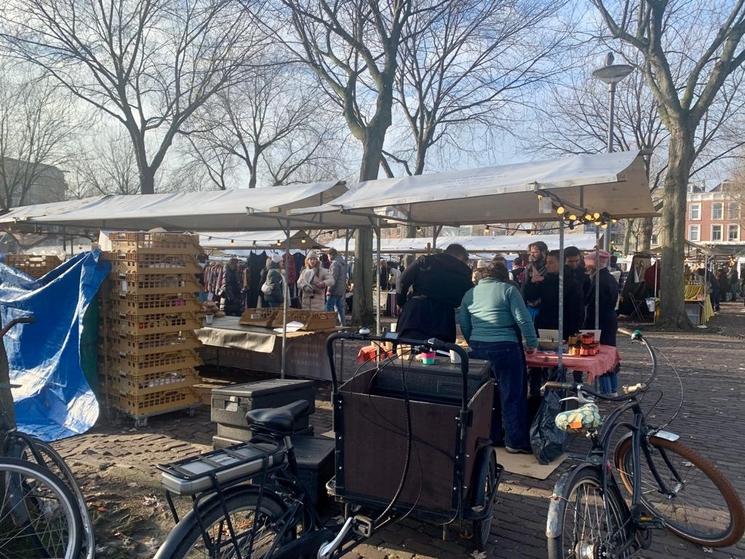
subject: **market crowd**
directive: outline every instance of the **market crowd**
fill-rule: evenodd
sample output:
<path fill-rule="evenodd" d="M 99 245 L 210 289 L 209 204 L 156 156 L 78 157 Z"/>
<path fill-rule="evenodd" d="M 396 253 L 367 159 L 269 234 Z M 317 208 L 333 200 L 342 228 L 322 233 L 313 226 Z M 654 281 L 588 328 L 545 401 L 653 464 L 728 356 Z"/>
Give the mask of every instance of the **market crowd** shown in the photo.
<path fill-rule="evenodd" d="M 401 314 L 396 325 L 399 336 L 418 339 L 436 338 L 455 343 L 457 334 L 456 319 L 469 346 L 472 358 L 489 360 L 495 382 L 495 411 L 492 421 L 492 439 L 512 453 L 531 453 L 529 438 L 531 402 L 539 398 L 538 389 L 545 379 L 546 369 L 526 369 L 525 354 L 535 352 L 539 344 L 538 331 L 554 330 L 565 340 L 584 329 L 595 329 L 595 293 L 598 288 L 600 344 L 615 346 L 617 325 L 616 308 L 619 292 L 618 275 L 610 270 L 611 256 L 607 251 L 588 251 L 584 255 L 574 246 L 565 248 L 563 330 L 559 334 L 559 285 L 560 257 L 558 249 L 549 251 L 544 242 L 529 244 L 528 253 L 515 259 L 510 270 L 504 257 L 497 256 L 491 261 L 479 261 L 473 270 L 469 264 L 469 253 L 459 244 L 450 244 L 444 252 L 420 257 L 401 274 L 398 298 Z M 618 390 L 618 368 L 604 374 L 599 381 L 601 391 L 611 394 Z"/>

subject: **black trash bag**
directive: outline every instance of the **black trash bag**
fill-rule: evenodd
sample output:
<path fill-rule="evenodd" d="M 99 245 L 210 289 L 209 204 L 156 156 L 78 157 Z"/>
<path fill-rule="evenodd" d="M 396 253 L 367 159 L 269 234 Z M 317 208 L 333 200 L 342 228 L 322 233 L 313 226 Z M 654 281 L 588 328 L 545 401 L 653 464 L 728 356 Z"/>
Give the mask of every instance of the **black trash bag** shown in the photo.
<path fill-rule="evenodd" d="M 555 423 L 555 416 L 563 410 L 563 404 L 560 400 L 564 397 L 563 391 L 552 390 L 546 391 L 541 404 L 530 428 L 530 442 L 533 453 L 540 464 L 549 464 L 563 453 L 566 436 L 566 433 L 558 428 Z M 565 374 L 556 370 L 548 378 L 552 381 L 565 382 Z"/>

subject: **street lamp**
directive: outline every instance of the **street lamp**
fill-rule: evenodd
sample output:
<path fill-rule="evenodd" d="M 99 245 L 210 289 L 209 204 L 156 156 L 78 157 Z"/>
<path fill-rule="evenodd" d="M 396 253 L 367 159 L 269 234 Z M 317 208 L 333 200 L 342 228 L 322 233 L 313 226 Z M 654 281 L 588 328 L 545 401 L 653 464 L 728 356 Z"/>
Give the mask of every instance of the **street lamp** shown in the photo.
<path fill-rule="evenodd" d="M 613 138 L 615 114 L 615 98 L 616 84 L 633 72 L 634 67 L 626 64 L 613 64 L 614 56 L 612 52 L 609 52 L 606 57 L 604 66 L 592 72 L 593 77 L 609 85 L 609 115 L 607 148 L 608 152 L 613 152 Z"/>
<path fill-rule="evenodd" d="M 634 67 L 626 64 L 613 64 L 614 60 L 614 54 L 610 51 L 606 56 L 604 66 L 592 72 L 593 77 L 609 85 L 609 106 L 607 148 L 608 153 L 613 152 L 613 143 L 615 112 L 615 99 L 616 85 L 634 71 Z M 609 225 L 604 236 L 604 246 L 605 250 L 609 250 L 611 233 L 611 226 Z"/>

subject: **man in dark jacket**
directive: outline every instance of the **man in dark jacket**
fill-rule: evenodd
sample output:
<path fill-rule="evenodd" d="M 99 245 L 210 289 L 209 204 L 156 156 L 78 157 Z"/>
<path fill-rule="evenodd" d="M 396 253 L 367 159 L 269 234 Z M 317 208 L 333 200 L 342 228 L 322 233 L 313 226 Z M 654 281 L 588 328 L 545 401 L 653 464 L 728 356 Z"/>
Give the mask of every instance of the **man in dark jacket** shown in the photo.
<path fill-rule="evenodd" d="M 539 300 L 539 311 L 535 321 L 535 328 L 558 330 L 559 306 L 559 251 L 555 250 L 548 253 L 546 260 L 545 275 L 534 274 L 531 283 L 526 285 L 524 296 L 529 300 Z M 581 286 L 576 280 L 570 267 L 565 265 L 564 282 L 564 326 L 562 339 L 575 334 L 582 328 L 584 317 L 584 298 Z"/>
<path fill-rule="evenodd" d="M 398 303 L 402 310 L 397 325 L 397 331 L 401 337 L 425 340 L 434 337 L 452 343 L 456 340 L 455 311 L 467 291 L 472 288 L 471 271 L 468 265 L 468 253 L 462 245 L 450 244 L 444 253 L 429 255 L 421 257 L 405 270 L 401 278 L 401 290 L 398 294 Z M 411 288 L 413 293 L 409 294 Z"/>

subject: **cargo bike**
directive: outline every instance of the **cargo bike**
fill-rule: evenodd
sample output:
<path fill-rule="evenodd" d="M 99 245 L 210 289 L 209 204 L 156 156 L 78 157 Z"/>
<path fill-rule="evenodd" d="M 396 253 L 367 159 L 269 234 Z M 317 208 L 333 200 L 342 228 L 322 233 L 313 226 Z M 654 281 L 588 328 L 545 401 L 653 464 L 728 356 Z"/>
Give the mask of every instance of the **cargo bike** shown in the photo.
<path fill-rule="evenodd" d="M 326 487 L 342 509 L 342 515 L 330 520 L 322 519 L 304 483 L 300 481 L 292 435 L 297 421 L 309 412 L 310 404 L 302 400 L 279 408 L 250 410 L 245 417 L 254 435 L 250 442 L 159 466 L 162 484 L 176 525 L 156 554 L 156 559 L 192 557 L 286 559 L 339 557 L 389 523 L 411 516 L 443 527 L 443 532 L 452 527 L 471 538 L 479 550 L 487 544 L 501 471 L 489 436 L 494 390 L 484 362 L 479 362 L 479 373 L 469 372 L 469 358 L 464 348 L 436 340 L 397 339 L 395 335 L 373 336 L 363 331 L 356 333 L 338 332 L 327 338 L 327 351 L 331 368 L 335 447 L 335 474 Z M 342 340 L 375 344 L 381 348 L 376 357 L 360 366 L 352 377 L 340 383 L 337 373 L 336 343 Z M 414 359 L 414 354 L 437 352 L 458 356 L 460 364 L 441 367 L 430 376 Z M 172 496 L 191 497 L 191 510 L 179 518 Z"/>

